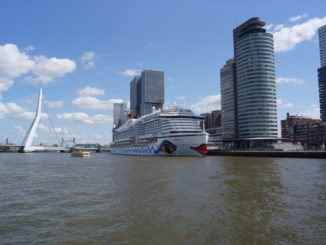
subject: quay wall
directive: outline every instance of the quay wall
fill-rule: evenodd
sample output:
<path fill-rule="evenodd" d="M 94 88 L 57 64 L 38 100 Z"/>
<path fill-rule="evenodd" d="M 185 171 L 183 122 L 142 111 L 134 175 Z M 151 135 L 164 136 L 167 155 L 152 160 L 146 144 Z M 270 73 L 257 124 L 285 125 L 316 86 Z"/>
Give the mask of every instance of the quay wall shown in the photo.
<path fill-rule="evenodd" d="M 242 151 L 244 150 L 239 151 L 219 150 L 208 150 L 208 156 L 237 156 L 258 157 L 267 157 L 298 158 L 326 158 L 326 151 L 251 151 L 253 150 L 247 151 Z"/>

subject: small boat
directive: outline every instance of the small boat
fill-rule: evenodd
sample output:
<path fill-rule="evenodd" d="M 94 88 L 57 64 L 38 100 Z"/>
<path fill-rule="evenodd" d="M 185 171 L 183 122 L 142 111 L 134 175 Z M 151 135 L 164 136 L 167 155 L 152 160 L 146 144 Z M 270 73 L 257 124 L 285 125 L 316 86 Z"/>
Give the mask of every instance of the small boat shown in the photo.
<path fill-rule="evenodd" d="M 71 155 L 73 157 L 89 157 L 91 156 L 89 151 L 74 151 L 76 152 L 72 152 Z"/>

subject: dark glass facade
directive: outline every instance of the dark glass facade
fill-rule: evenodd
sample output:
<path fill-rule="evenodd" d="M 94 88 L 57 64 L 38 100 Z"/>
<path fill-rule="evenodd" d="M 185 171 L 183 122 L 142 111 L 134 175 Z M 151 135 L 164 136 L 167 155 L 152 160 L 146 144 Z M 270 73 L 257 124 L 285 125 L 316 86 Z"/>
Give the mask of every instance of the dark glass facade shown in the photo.
<path fill-rule="evenodd" d="M 326 122 L 326 66 L 323 67 L 318 69 L 318 74 L 319 92 L 320 110 L 320 116 L 322 121 Z"/>

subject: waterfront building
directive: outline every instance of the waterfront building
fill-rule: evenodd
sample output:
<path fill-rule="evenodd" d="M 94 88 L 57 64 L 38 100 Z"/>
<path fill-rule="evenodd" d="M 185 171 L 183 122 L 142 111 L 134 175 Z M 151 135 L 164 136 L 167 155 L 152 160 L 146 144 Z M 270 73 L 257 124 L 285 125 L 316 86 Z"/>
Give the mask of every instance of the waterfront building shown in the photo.
<path fill-rule="evenodd" d="M 326 25 L 323 26 L 318 29 L 319 40 L 320 54 L 321 67 L 322 67 L 326 66 Z"/>
<path fill-rule="evenodd" d="M 205 119 L 204 121 L 204 125 L 205 131 L 209 134 L 208 139 L 208 147 L 211 149 L 223 149 L 221 137 L 222 130 L 221 125 L 222 115 L 222 111 L 220 110 L 215 110 L 209 113 L 205 113 L 201 114 Z"/>
<path fill-rule="evenodd" d="M 159 70 L 149 69 L 150 70 L 145 70 L 141 73 L 140 88 L 141 93 L 140 100 L 140 116 L 146 115 L 152 113 L 153 109 L 153 107 L 156 109 L 161 109 L 163 108 L 164 100 L 164 72 Z"/>
<path fill-rule="evenodd" d="M 249 148 L 269 144 L 277 139 L 277 113 L 275 72 L 274 49 L 273 35 L 266 32 L 265 26 L 265 22 L 256 17 L 254 17 L 245 22 L 233 30 L 234 58 L 228 61 L 224 67 L 220 70 L 222 102 L 222 136 L 225 141 L 236 145 L 237 148 Z"/>
<path fill-rule="evenodd" d="M 265 23 L 258 18 L 252 18 L 233 30 L 234 46 L 234 55 L 236 70 L 237 108 L 238 138 L 268 137 L 277 137 L 277 115 L 276 90 L 274 56 L 274 48 L 273 35 L 264 29 Z"/>
<path fill-rule="evenodd" d="M 113 122 L 116 128 L 119 128 L 127 119 L 126 115 L 127 109 L 127 103 L 125 102 L 121 102 L 123 103 L 114 103 L 113 108 Z"/>
<path fill-rule="evenodd" d="M 141 77 L 136 75 L 130 83 L 130 109 L 132 112 L 132 117 L 135 118 L 139 117 L 140 115 L 140 81 Z"/>
<path fill-rule="evenodd" d="M 214 132 L 214 129 L 222 127 L 221 126 L 221 110 L 215 110 L 209 113 L 204 113 L 200 115 L 203 116 L 205 118 L 204 123 L 206 131 L 207 132 L 209 133 Z"/>
<path fill-rule="evenodd" d="M 319 38 L 320 54 L 321 67 L 318 70 L 318 78 L 319 90 L 320 110 L 320 114 L 321 120 L 325 122 L 326 120 L 326 24 L 318 29 Z"/>
<path fill-rule="evenodd" d="M 130 100 L 132 113 L 134 118 L 137 118 L 144 115 L 152 113 L 153 108 L 158 109 L 162 109 L 164 102 L 164 72 L 159 70 L 151 69 L 145 69 L 141 74 L 141 76 L 137 76 L 131 81 L 130 86 Z"/>
<path fill-rule="evenodd" d="M 318 119 L 313 119 L 305 117 L 298 115 L 290 115 L 288 112 L 285 120 L 281 120 L 281 134 L 284 139 L 296 142 L 296 137 L 294 131 L 294 129 L 298 126 L 310 124 L 316 124 L 320 123 L 320 120 Z"/>
<path fill-rule="evenodd" d="M 290 115 L 288 112 L 285 120 L 281 120 L 281 127 L 282 137 L 284 141 L 295 142 L 300 142 L 302 146 L 307 149 L 314 149 L 323 147 L 326 139 L 326 123 L 318 119 L 313 119 L 297 115 Z"/>
<path fill-rule="evenodd" d="M 236 103 L 237 105 L 236 98 L 237 100 L 236 91 L 235 68 L 235 64 L 234 59 L 229 59 L 220 71 L 220 77 L 221 97 L 222 123 L 222 139 L 232 139 L 237 138 L 237 108 Z"/>

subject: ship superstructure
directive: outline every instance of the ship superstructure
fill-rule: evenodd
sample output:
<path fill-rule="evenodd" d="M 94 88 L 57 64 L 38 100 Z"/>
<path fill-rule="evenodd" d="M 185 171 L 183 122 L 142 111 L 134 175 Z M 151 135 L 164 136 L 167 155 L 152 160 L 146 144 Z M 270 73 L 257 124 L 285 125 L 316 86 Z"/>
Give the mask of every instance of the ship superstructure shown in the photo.
<path fill-rule="evenodd" d="M 137 119 L 128 120 L 125 124 L 120 127 L 113 130 L 113 141 L 111 145 L 111 152 L 119 154 L 148 155 L 180 155 L 201 156 L 207 154 L 207 143 L 208 135 L 205 131 L 203 124 L 204 118 L 196 115 L 190 110 L 189 110 L 176 107 L 171 109 L 155 110 L 150 114 L 141 117 Z"/>

